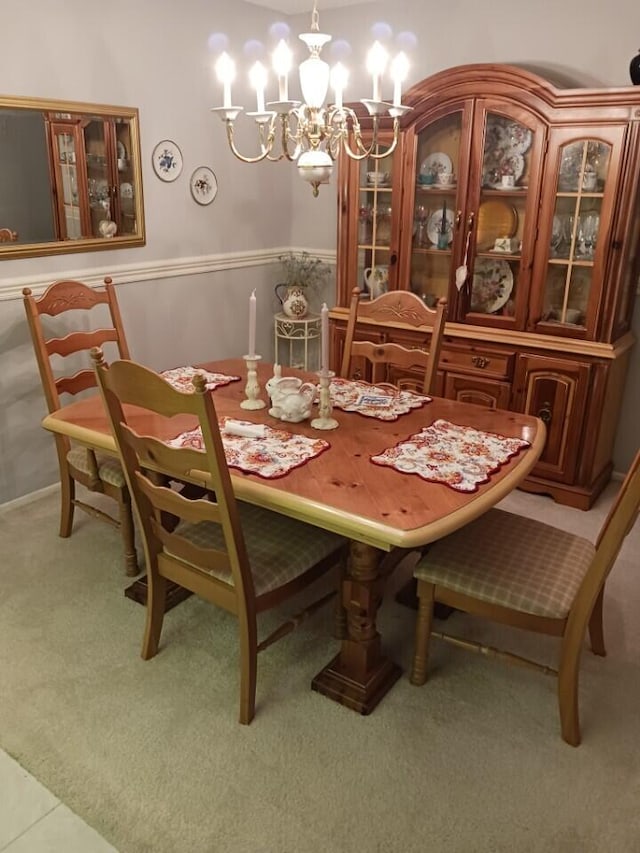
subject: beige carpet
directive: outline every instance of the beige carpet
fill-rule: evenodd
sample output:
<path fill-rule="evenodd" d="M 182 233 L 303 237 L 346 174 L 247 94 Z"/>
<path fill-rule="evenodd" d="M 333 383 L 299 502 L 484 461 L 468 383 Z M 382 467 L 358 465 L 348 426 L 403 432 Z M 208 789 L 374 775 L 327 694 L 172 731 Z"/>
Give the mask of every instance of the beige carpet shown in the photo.
<path fill-rule="evenodd" d="M 123 853 L 418 853 L 590 853 L 640 851 L 640 524 L 636 525 L 609 583 L 605 612 L 609 657 L 584 656 L 580 694 L 584 743 L 575 750 L 560 740 L 554 679 L 434 642 L 432 679 L 423 689 L 410 686 L 406 674 L 411 657 L 414 614 L 387 598 L 379 619 L 387 650 L 405 668 L 405 675 L 370 717 L 361 717 L 310 691 L 310 679 L 335 652 L 328 608 L 259 657 L 257 717 L 249 728 L 237 725 L 236 620 L 193 597 L 167 615 L 161 653 L 150 663 L 139 659 L 144 609 L 124 598 L 119 539 L 113 530 L 80 514 L 71 540 L 57 538 L 57 495 L 1 511 L 0 620 L 0 745 Z M 558 508 L 551 500 L 517 493 L 505 506 L 595 536 L 613 488 L 590 514 Z M 512 633 L 515 651 L 538 649 L 542 660 L 554 662 L 555 641 Z M 506 633 L 458 615 L 448 621 L 491 643 Z M 409 575 L 402 566 L 392 583 L 394 588 Z"/>

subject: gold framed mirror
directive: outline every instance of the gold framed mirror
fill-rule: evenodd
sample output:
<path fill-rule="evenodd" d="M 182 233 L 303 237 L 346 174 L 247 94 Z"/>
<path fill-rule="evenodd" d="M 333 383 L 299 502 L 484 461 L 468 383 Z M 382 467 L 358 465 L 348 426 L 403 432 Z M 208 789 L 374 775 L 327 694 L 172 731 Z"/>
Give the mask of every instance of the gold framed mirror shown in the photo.
<path fill-rule="evenodd" d="M 145 242 L 145 232 L 138 110 L 134 108 L 32 98 L 0 96 L 0 260 L 5 259 L 142 246 Z"/>

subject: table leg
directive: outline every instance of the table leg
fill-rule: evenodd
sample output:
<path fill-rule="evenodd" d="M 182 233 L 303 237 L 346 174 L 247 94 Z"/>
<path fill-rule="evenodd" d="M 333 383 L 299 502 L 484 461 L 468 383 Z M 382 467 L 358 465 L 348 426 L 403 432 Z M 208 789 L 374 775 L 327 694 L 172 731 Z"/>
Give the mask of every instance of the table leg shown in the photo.
<path fill-rule="evenodd" d="M 400 676 L 401 667 L 384 657 L 381 651 L 381 639 L 376 627 L 376 614 L 383 597 L 386 574 L 380 567 L 385 553 L 371 546 L 356 542 L 351 542 L 347 571 L 342 587 L 342 601 L 347 613 L 347 637 L 343 639 L 340 652 L 312 681 L 312 689 L 364 715 L 369 714 Z"/>

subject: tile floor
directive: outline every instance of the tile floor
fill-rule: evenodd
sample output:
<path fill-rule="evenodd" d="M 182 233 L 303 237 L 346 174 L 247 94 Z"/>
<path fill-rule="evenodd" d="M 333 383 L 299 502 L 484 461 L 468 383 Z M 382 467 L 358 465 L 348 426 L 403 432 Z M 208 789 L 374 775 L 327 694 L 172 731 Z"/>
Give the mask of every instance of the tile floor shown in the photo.
<path fill-rule="evenodd" d="M 116 849 L 109 844 L 81 819 L 77 816 L 6 753 L 0 749 L 0 853 L 117 853 Z"/>

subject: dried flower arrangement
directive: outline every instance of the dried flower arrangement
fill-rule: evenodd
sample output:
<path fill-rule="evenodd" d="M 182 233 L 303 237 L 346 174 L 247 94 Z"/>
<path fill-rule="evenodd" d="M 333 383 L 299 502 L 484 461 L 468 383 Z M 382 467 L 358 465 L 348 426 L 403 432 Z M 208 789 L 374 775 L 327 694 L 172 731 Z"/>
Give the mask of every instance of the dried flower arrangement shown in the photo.
<path fill-rule="evenodd" d="M 299 253 L 289 252 L 278 257 L 284 274 L 283 283 L 290 287 L 295 286 L 303 288 L 315 288 L 324 282 L 330 273 L 330 266 L 317 257 L 313 256 L 306 251 Z"/>

